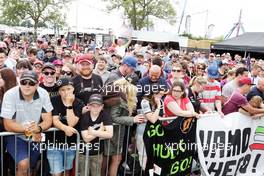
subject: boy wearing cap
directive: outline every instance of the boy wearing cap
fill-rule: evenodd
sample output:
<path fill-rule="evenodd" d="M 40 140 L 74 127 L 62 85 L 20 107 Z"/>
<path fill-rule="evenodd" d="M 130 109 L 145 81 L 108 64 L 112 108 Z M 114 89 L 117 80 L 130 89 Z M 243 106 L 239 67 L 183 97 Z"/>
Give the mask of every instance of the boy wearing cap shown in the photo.
<path fill-rule="evenodd" d="M 52 119 L 51 112 L 53 108 L 48 95 L 47 91 L 46 91 L 38 86 L 38 77 L 36 73 L 32 71 L 26 71 L 22 73 L 20 80 L 20 86 L 17 86 L 9 90 L 5 93 L 2 105 L 1 117 L 3 117 L 4 126 L 7 131 L 12 132 L 19 133 L 32 134 L 34 141 L 40 141 L 41 138 L 40 135 L 41 132 L 48 129 L 52 124 Z M 39 145 L 34 142 L 29 143 L 27 138 L 23 135 L 19 135 L 16 141 L 14 136 L 9 136 L 5 138 L 6 146 L 8 152 L 16 162 L 17 166 L 17 176 L 27 175 L 28 170 L 34 167 L 40 153 L 38 149 Z M 30 159 L 28 153 L 30 148 Z M 31 146 L 28 148 L 29 144 Z M 39 121 L 42 119 L 42 122 Z"/>
<path fill-rule="evenodd" d="M 81 126 L 80 128 L 82 137 L 85 142 L 89 144 L 86 145 L 86 152 L 90 153 L 86 153 L 80 154 L 79 159 L 80 163 L 79 165 L 80 175 L 87 175 L 89 172 L 92 176 L 96 176 L 101 175 L 102 156 L 103 146 L 103 140 L 99 141 L 99 138 L 103 138 L 106 139 L 112 138 L 113 134 L 113 130 L 112 121 L 108 114 L 107 115 L 103 109 L 104 105 L 103 104 L 103 100 L 102 95 L 98 94 L 93 94 L 89 99 L 88 106 L 90 110 L 90 111 L 86 112 L 81 119 L 81 123 L 80 121 Z M 85 154 L 89 156 L 89 163 L 88 163 L 90 167 L 89 170 L 91 171 L 85 171 L 85 162 L 87 162 Z"/>
<path fill-rule="evenodd" d="M 73 83 L 67 78 L 62 77 L 57 81 L 56 85 L 60 94 L 50 99 L 54 108 L 52 112 L 53 120 L 53 125 L 57 128 L 61 130 L 61 131 L 56 132 L 56 134 L 52 133 L 52 140 L 48 142 L 49 146 L 47 152 L 47 156 L 50 166 L 50 173 L 52 174 L 61 175 L 65 168 L 67 173 L 72 169 L 73 159 L 74 161 L 76 151 L 69 148 L 76 143 L 76 131 L 79 130 L 79 122 L 82 113 L 82 109 L 84 106 L 82 102 L 74 96 L 73 92 L 74 90 Z M 53 140 L 55 136 L 55 142 Z M 66 145 L 64 144 L 66 139 Z M 67 137 L 65 140 L 65 135 Z M 66 163 L 63 162 L 66 161 Z"/>
<path fill-rule="evenodd" d="M 226 115 L 233 112 L 238 112 L 238 111 L 240 107 L 252 115 L 254 115 L 251 117 L 255 117 L 259 114 L 260 114 L 264 113 L 264 109 L 258 109 L 251 106 L 244 95 L 245 95 L 250 91 L 251 85 L 253 85 L 250 78 L 248 77 L 242 77 L 238 82 L 238 89 L 234 91 L 223 107 L 223 113 Z"/>

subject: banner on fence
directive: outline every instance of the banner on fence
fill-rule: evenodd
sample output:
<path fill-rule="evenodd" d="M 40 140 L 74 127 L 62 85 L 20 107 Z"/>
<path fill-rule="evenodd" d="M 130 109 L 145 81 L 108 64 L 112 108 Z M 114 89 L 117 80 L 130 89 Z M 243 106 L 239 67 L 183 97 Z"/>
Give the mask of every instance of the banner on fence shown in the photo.
<path fill-rule="evenodd" d="M 199 159 L 205 176 L 220 176 L 224 175 L 241 176 L 261 176 L 264 172 L 264 118 L 257 119 L 255 120 L 238 112 L 232 113 L 222 118 L 218 115 L 209 115 L 198 120 L 197 125 L 197 142 Z"/>
<path fill-rule="evenodd" d="M 146 171 L 146 175 L 155 176 L 171 175 L 176 176 L 185 176 L 190 175 L 193 158 L 195 150 L 195 143 L 196 123 L 196 119 L 192 118 L 187 118 L 179 117 L 166 125 L 160 121 L 158 121 L 154 124 L 147 122 L 143 138 L 146 149 L 147 157 Z"/>

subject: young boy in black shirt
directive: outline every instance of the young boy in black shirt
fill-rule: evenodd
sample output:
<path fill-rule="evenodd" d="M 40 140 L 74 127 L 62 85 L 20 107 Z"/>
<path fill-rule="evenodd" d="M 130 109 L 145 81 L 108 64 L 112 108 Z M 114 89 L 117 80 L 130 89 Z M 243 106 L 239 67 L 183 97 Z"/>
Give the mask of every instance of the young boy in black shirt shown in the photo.
<path fill-rule="evenodd" d="M 113 130 L 112 121 L 111 117 L 103 111 L 103 100 L 102 95 L 98 94 L 94 94 L 89 97 L 88 105 L 89 111 L 85 113 L 81 119 L 80 123 L 80 127 L 81 133 L 83 139 L 86 143 L 86 152 L 80 154 L 79 159 L 79 167 L 80 175 L 89 175 L 88 172 L 92 176 L 96 176 L 101 175 L 102 156 L 103 146 L 103 142 L 98 139 L 101 138 L 107 139 L 112 138 L 113 134 Z M 88 165 L 90 166 L 89 170 L 85 170 L 85 162 L 89 162 Z M 90 157 L 86 161 L 86 155 Z"/>

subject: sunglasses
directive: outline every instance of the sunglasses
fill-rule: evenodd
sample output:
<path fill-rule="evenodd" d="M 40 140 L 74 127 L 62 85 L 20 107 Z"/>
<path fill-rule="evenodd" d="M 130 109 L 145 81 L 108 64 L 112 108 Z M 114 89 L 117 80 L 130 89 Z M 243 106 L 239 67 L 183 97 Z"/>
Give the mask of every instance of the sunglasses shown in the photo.
<path fill-rule="evenodd" d="M 203 70 L 205 69 L 199 67 L 196 69 Z"/>
<path fill-rule="evenodd" d="M 35 86 L 37 84 L 35 82 L 28 80 L 24 80 L 20 81 L 20 84 L 24 86 L 27 85 L 31 86 Z"/>
<path fill-rule="evenodd" d="M 72 75 L 72 72 L 62 71 L 61 70 L 61 75 L 65 75 L 70 76 Z"/>
<path fill-rule="evenodd" d="M 181 72 L 181 70 L 173 69 L 172 68 L 172 72 Z"/>
<path fill-rule="evenodd" d="M 43 72 L 43 74 L 47 76 L 50 75 L 52 76 L 55 75 L 55 72 Z"/>

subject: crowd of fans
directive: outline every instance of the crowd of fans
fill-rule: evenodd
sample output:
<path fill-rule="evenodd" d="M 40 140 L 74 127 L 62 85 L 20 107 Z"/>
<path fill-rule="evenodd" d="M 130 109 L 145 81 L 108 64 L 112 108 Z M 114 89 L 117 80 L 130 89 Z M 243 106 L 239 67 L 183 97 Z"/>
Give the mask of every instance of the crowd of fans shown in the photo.
<path fill-rule="evenodd" d="M 34 150 L 34 144 L 43 140 L 42 132 L 52 127 L 59 128 L 59 133 L 47 132 L 45 142 L 49 141 L 55 144 L 65 143 L 66 135 L 68 147 L 76 143 L 76 130 L 81 134 L 81 140 L 90 146 L 79 155 L 79 172 L 84 176 L 86 158 L 85 153 L 89 153 L 89 169 L 91 175 L 104 175 L 117 176 L 124 159 L 124 154 L 127 149 L 125 144 L 128 137 L 131 145 L 137 145 L 137 154 L 145 159 L 139 163 L 144 171 L 147 158 L 144 152 L 144 144 L 142 138 L 145 126 L 145 122 L 154 123 L 161 117 L 193 117 L 200 118 L 201 114 L 217 111 L 222 117 L 230 113 L 239 111 L 255 118 L 263 116 L 264 110 L 262 103 L 264 99 L 264 61 L 253 58 L 243 58 L 238 55 L 232 56 L 228 53 L 220 54 L 199 52 L 193 52 L 185 53 L 169 49 L 155 50 L 150 45 L 144 46 L 137 44 L 130 46 L 119 40 L 108 48 L 90 48 L 88 44 L 81 47 L 68 47 L 66 41 L 50 42 L 39 38 L 35 44 L 21 44 L 14 46 L 7 37 L 0 45 L 0 76 L 1 130 L 24 134 L 17 137 L 9 136 L 4 138 L 4 150 L 18 167 L 10 166 L 0 169 L 16 168 L 18 176 L 37 173 L 37 164 L 39 160 L 40 150 Z M 76 150 L 69 148 L 52 147 L 44 151 L 44 159 L 41 164 L 46 168 L 43 174 L 61 175 L 65 170 L 69 176 L 75 158 Z M 261 99 L 257 106 L 254 99 Z M 136 143 L 132 140 L 137 135 Z M 165 121 L 164 126 L 171 122 Z M 30 157 L 27 155 L 30 148 Z"/>

